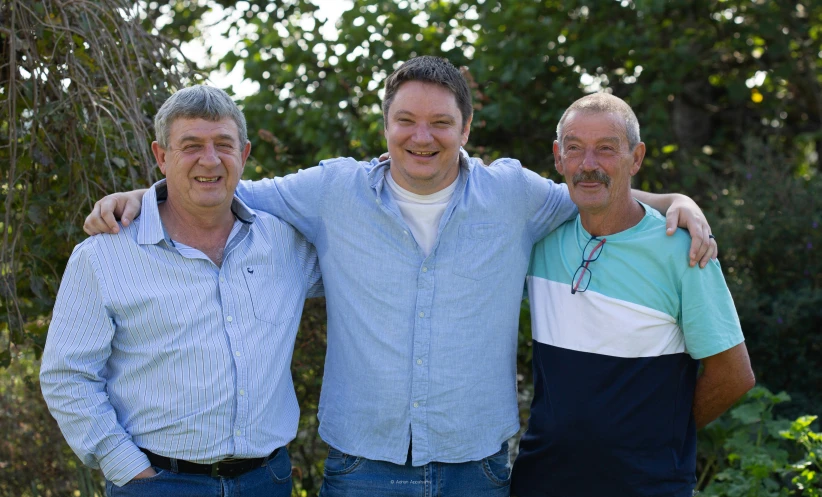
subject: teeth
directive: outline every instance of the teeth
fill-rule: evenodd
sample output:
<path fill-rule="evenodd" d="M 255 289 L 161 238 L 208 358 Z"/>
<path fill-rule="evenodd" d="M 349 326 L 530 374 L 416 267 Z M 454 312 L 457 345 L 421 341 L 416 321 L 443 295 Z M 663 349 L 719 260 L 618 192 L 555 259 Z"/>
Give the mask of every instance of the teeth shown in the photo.
<path fill-rule="evenodd" d="M 418 152 L 412 151 L 412 153 L 416 155 L 427 156 L 431 156 L 435 154 L 437 152 Z"/>
<path fill-rule="evenodd" d="M 195 180 L 199 182 L 203 182 L 210 183 L 217 182 L 219 179 L 219 177 L 210 178 L 200 177 L 195 177 Z"/>

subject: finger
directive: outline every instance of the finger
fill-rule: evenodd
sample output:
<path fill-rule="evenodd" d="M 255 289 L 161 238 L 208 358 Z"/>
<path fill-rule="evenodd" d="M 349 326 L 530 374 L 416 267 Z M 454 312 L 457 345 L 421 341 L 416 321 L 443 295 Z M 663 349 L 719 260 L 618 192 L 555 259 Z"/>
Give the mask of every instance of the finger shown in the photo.
<path fill-rule="evenodd" d="M 129 197 L 125 206 L 121 218 L 121 222 L 124 226 L 128 226 L 132 219 L 136 218 L 140 214 L 141 206 L 141 202 L 133 199 Z"/>
<path fill-rule="evenodd" d="M 709 251 L 710 247 L 710 229 L 707 223 L 704 219 L 694 218 L 689 223 L 688 230 L 691 235 L 692 241 L 691 248 L 689 254 L 689 265 L 692 267 L 701 262 L 705 253 Z"/>
<path fill-rule="evenodd" d="M 385 152 L 379 156 L 379 162 L 383 162 L 389 159 L 390 157 L 389 153 L 387 152 Z"/>
<path fill-rule="evenodd" d="M 707 220 L 702 220 L 702 245 L 698 254 L 696 255 L 699 262 L 700 268 L 704 268 L 712 258 L 716 258 L 717 250 L 717 245 L 710 232 L 710 227 L 707 222 Z"/>
<path fill-rule="evenodd" d="M 119 226 L 113 212 L 116 205 L 116 201 L 112 199 L 110 195 L 105 197 L 98 202 L 100 205 L 100 211 L 99 213 L 106 228 L 105 232 L 111 233 L 115 233 L 119 232 Z"/>
<path fill-rule="evenodd" d="M 85 219 L 83 228 L 86 233 L 90 235 L 94 235 L 102 233 L 116 233 L 120 230 L 115 220 L 113 228 L 100 213 L 103 208 L 101 205 L 102 200 L 97 202 L 96 202 L 91 213 Z"/>
<path fill-rule="evenodd" d="M 679 211 L 674 209 L 669 209 L 666 215 L 666 234 L 670 236 L 671 235 L 676 232 L 676 229 L 679 223 Z"/>

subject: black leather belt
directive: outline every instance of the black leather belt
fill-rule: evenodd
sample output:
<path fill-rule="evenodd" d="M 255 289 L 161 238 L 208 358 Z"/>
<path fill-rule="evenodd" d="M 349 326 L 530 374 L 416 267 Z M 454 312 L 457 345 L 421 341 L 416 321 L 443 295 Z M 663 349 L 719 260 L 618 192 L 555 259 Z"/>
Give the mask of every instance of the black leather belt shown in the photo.
<path fill-rule="evenodd" d="M 280 449 L 276 449 L 269 456 L 258 458 L 236 459 L 230 459 L 208 464 L 196 463 L 184 460 L 170 458 L 156 454 L 146 449 L 139 449 L 146 454 L 151 464 L 162 469 L 181 473 L 210 475 L 212 477 L 236 477 L 255 469 L 262 467 L 264 463 L 273 458 L 277 455 Z"/>

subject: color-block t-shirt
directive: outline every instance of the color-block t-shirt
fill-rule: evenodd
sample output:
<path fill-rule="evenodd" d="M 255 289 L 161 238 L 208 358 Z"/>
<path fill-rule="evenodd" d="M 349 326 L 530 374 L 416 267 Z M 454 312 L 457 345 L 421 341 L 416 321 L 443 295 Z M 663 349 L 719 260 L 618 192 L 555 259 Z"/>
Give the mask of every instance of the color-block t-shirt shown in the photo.
<path fill-rule="evenodd" d="M 690 496 L 695 484 L 696 433 L 692 407 L 699 359 L 720 353 L 744 341 L 738 317 L 718 262 L 713 260 L 703 269 L 688 266 L 689 235 L 683 230 L 667 237 L 664 217 L 643 204 L 646 214 L 637 225 L 625 231 L 607 236 L 599 257 L 588 265 L 592 276 L 587 291 L 571 294 L 571 284 L 591 235 L 584 230 L 579 218 L 570 220 L 535 245 L 527 280 L 532 312 L 534 396 L 528 430 L 522 440 L 514 469 L 513 492 L 517 497 L 534 496 L 566 497 L 611 495 L 630 496 Z"/>

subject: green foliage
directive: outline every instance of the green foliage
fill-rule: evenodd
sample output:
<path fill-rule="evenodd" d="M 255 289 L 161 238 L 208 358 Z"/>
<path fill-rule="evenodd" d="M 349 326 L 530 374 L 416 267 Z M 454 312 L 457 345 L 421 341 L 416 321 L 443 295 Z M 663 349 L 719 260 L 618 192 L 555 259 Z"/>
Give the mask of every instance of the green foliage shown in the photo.
<path fill-rule="evenodd" d="M 819 497 L 822 493 L 822 461 L 819 456 L 822 449 L 822 434 L 813 432 L 811 426 L 817 416 L 803 416 L 792 422 L 788 420 L 774 417 L 774 407 L 791 399 L 785 392 L 776 395 L 762 387 L 754 387 L 737 406 L 700 432 L 699 447 L 699 459 L 701 467 L 699 482 L 704 494 L 709 497 L 775 497 L 798 496 Z"/>
<path fill-rule="evenodd" d="M 95 198 L 112 189 L 130 189 L 155 180 L 154 165 L 148 146 L 151 140 L 150 117 L 173 88 L 181 85 L 181 78 L 187 71 L 184 60 L 175 57 L 172 45 L 146 33 L 140 25 L 139 12 L 131 3 L 121 0 L 102 0 L 94 2 L 71 2 L 10 0 L 0 4 L 0 187 L 3 197 L 0 213 L 0 368 L 10 363 L 13 346 L 28 343 L 40 351 L 61 274 L 73 247 L 83 236 L 81 225 Z"/>
<path fill-rule="evenodd" d="M 41 394 L 37 377 L 39 370 L 39 361 L 35 360 L 33 352 L 15 353 L 15 360 L 7 369 L 0 369 L 0 433 L 4 434 L 0 442 L 0 497 L 34 497 L 52 495 L 72 495 L 77 490 L 80 497 L 104 496 L 104 490 L 98 472 L 93 472 L 82 465 L 65 442 L 54 420 L 50 415 Z"/>
<path fill-rule="evenodd" d="M 149 2 L 139 10 L 124 0 L 72 2 L 10 0 L 0 4 L 0 224 L 0 388 L 3 394 L 0 427 L 12 435 L 0 445 L 0 495 L 62 494 L 100 477 L 78 465 L 47 415 L 36 387 L 36 354 L 45 337 L 50 311 L 70 249 L 84 236 L 79 227 L 93 200 L 110 191 L 144 186 L 156 179 L 148 149 L 151 119 L 161 101 L 191 73 L 173 47 L 199 36 L 201 16 L 218 4 L 233 21 L 228 29 L 245 37 L 219 64 L 227 70 L 242 62 L 246 77 L 259 85 L 260 91 L 242 101 L 254 147 L 247 178 L 284 174 L 334 156 L 372 157 L 385 150 L 379 91 L 385 77 L 401 62 L 421 53 L 443 55 L 464 68 L 474 91 L 475 113 L 468 151 L 489 161 L 500 156 L 518 157 L 527 167 L 555 177 L 551 150 L 555 127 L 563 110 L 575 99 L 599 88 L 625 98 L 638 114 L 649 153 L 635 185 L 648 190 L 681 191 L 697 199 L 706 210 L 720 242 L 723 267 L 738 310 L 758 381 L 776 391 L 787 390 L 794 401 L 756 389 L 738 408 L 700 433 L 700 486 L 709 495 L 819 495 L 819 435 L 811 430 L 812 417 L 795 418 L 802 413 L 822 413 L 822 277 L 819 154 L 822 150 L 822 60 L 819 56 L 822 2 L 743 0 L 622 0 L 614 3 L 585 0 L 523 0 L 353 1 L 329 39 L 322 33 L 317 8 L 307 0 L 187 0 L 174 3 Z M 295 467 L 295 495 L 316 495 L 326 448 L 316 435 L 316 415 L 325 346 L 323 304 L 308 302 L 294 356 L 293 375 L 303 413 L 297 438 L 289 447 Z M 526 306 L 522 311 L 518 363 L 522 423 L 526 422 L 531 394 L 530 325 Z M 28 460 L 49 461 L 39 475 L 26 466 Z"/>
<path fill-rule="evenodd" d="M 712 205 L 709 217 L 722 246 L 721 262 L 746 335 L 746 342 L 759 382 L 771 388 L 790 391 L 794 403 L 779 408 L 785 415 L 796 416 L 802 413 L 822 413 L 822 336 L 819 332 L 822 321 L 822 257 L 818 254 L 822 246 L 822 177 L 815 173 L 797 176 L 787 167 L 796 157 L 786 156 L 777 148 L 752 139 L 746 142 L 746 152 L 743 158 L 726 166 L 732 173 Z"/>

